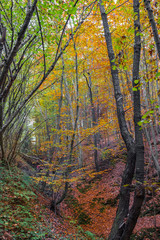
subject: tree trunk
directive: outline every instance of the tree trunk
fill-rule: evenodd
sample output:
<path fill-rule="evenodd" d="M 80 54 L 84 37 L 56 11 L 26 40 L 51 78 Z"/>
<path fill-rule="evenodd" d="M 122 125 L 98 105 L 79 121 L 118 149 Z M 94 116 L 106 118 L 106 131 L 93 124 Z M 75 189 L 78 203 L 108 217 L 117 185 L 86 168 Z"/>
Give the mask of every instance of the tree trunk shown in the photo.
<path fill-rule="evenodd" d="M 139 0 L 133 0 L 134 16 L 134 28 L 135 32 L 134 43 L 134 49 L 133 70 L 133 87 L 138 89 L 136 90 L 138 91 L 134 91 L 134 116 L 135 134 L 136 156 L 136 168 L 135 166 L 136 174 L 136 185 L 135 190 L 134 201 L 131 210 L 129 211 L 129 215 L 125 224 L 124 223 L 124 228 L 121 240 L 129 240 L 135 226 L 138 218 L 140 214 L 142 204 L 144 199 L 145 193 L 143 182 L 144 182 L 144 148 L 142 132 L 138 123 L 141 119 L 141 111 L 140 94 L 140 90 L 138 86 L 137 88 L 137 81 L 139 81 L 140 80 L 139 75 L 140 57 L 141 47 L 140 25 L 139 4 Z"/>
<path fill-rule="evenodd" d="M 76 75 L 76 82 L 75 80 L 76 88 L 76 106 L 75 121 L 74 118 L 72 104 L 71 97 L 70 97 L 68 88 L 66 79 L 64 77 L 64 82 L 66 91 L 67 93 L 67 99 L 70 106 L 71 116 L 72 118 L 73 132 L 71 140 L 69 156 L 69 161 L 68 163 L 69 165 L 72 164 L 72 157 L 74 148 L 74 144 L 75 140 L 76 132 L 78 126 L 79 112 L 79 91 L 78 66 L 78 61 L 77 54 L 76 45 L 74 41 L 74 39 L 72 39 L 74 44 L 75 56 Z M 65 198 L 67 194 L 69 186 L 69 184 L 66 180 L 65 185 L 65 187 L 63 192 L 60 198 L 55 203 L 54 200 L 51 202 L 51 206 L 55 206 L 61 203 Z M 64 174 L 66 179 L 71 171 L 71 167 L 67 167 Z M 64 62 L 63 57 L 62 55 L 63 70 L 64 72 Z"/>
<path fill-rule="evenodd" d="M 123 232 L 123 225 L 125 221 L 124 219 L 126 218 L 129 210 L 130 192 L 130 185 L 131 185 L 134 173 L 136 156 L 135 153 L 135 147 L 134 140 L 130 133 L 129 132 L 126 121 L 125 116 L 125 114 L 123 106 L 123 98 L 120 87 L 117 67 L 115 63 L 115 55 L 113 49 L 111 37 L 111 35 L 108 22 L 107 15 L 105 11 L 104 5 L 100 4 L 103 3 L 100 1 L 99 5 L 103 24 L 106 43 L 107 45 L 108 54 L 110 62 L 112 78 L 114 89 L 114 93 L 116 101 L 117 113 L 119 124 L 120 129 L 122 137 L 126 145 L 127 151 L 127 162 L 125 170 L 123 174 L 121 186 L 120 191 L 120 198 L 118 207 L 113 225 L 111 231 L 109 238 L 109 240 L 118 239 L 119 239 Z"/>
<path fill-rule="evenodd" d="M 93 97 L 91 85 L 92 85 L 91 82 L 91 76 L 89 72 L 88 74 L 89 78 L 89 82 L 85 74 L 84 73 L 84 77 L 85 77 L 89 92 L 89 94 L 91 105 L 92 121 L 93 127 L 97 125 L 96 114 L 94 105 L 93 101 Z M 98 137 L 96 132 L 93 137 L 94 139 L 94 158 L 96 170 L 98 173 L 100 169 L 99 170 L 98 157 L 98 150 L 97 152 L 98 143 L 97 139 Z"/>
<path fill-rule="evenodd" d="M 152 28 L 154 38 L 156 45 L 159 58 L 160 60 L 160 39 L 159 37 L 157 28 L 156 23 L 154 19 L 153 11 L 150 3 L 150 0 L 144 0 L 144 2 L 146 9 L 148 13 L 149 20 Z"/>
<path fill-rule="evenodd" d="M 130 237 L 137 221 L 143 201 L 144 197 L 144 189 L 143 185 L 144 175 L 144 150 L 142 132 L 139 127 L 138 123 L 141 119 L 140 96 L 140 91 L 137 87 L 137 91 L 134 92 L 134 112 L 135 134 L 135 143 L 127 128 L 124 112 L 123 105 L 123 100 L 120 88 L 119 81 L 118 72 L 117 67 L 115 63 L 115 57 L 112 45 L 111 34 L 109 28 L 107 17 L 104 6 L 99 2 L 100 9 L 104 30 L 107 46 L 111 69 L 112 79 L 113 83 L 117 109 L 117 114 L 122 137 L 126 145 L 128 155 L 126 168 L 123 174 L 122 182 L 120 192 L 120 197 L 119 204 L 114 222 L 110 233 L 109 240 L 116 240 L 121 239 L 125 240 L 130 239 Z M 139 0 L 134 0 L 134 5 L 135 19 L 134 23 L 135 29 L 134 62 L 133 63 L 133 86 L 136 87 L 137 81 L 139 78 L 139 74 L 140 52 L 141 48 L 139 12 Z M 130 189 L 130 185 L 132 182 L 135 166 L 136 161 L 136 178 L 139 184 L 137 184 L 135 191 L 134 204 L 129 212 Z"/>
<path fill-rule="evenodd" d="M 0 132 L 0 143 L 1 157 L 0 155 L 1 159 L 2 165 L 5 165 L 5 156 L 3 142 L 3 132 Z M 3 102 L 1 99 L 0 104 L 0 130 L 2 128 L 3 124 Z"/>

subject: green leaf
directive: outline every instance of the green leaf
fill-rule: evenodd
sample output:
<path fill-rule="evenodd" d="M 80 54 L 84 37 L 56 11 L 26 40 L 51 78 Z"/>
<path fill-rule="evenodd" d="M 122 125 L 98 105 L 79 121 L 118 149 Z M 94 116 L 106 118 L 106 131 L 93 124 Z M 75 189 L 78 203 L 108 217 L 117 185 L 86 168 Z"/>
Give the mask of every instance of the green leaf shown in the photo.
<path fill-rule="evenodd" d="M 111 68 L 114 70 L 118 69 L 117 68 L 115 65 Z"/>
<path fill-rule="evenodd" d="M 147 111 L 142 117 L 142 119 L 144 119 L 149 115 L 150 111 Z"/>
<path fill-rule="evenodd" d="M 151 110 L 150 112 L 151 114 L 154 113 L 154 110 Z"/>
<path fill-rule="evenodd" d="M 159 77 L 160 76 L 160 72 L 158 72 L 157 74 L 156 72 L 156 77 Z"/>
<path fill-rule="evenodd" d="M 140 126 L 144 125 L 143 124 L 143 121 L 139 121 L 138 124 Z"/>
<path fill-rule="evenodd" d="M 135 87 L 132 88 L 133 91 L 137 91 L 137 88 Z"/>
<path fill-rule="evenodd" d="M 134 80 L 134 83 L 137 84 L 139 83 L 139 80 Z"/>
<path fill-rule="evenodd" d="M 151 99 L 150 101 L 151 103 L 152 104 L 156 101 Z"/>
<path fill-rule="evenodd" d="M 144 123 L 149 123 L 151 121 L 147 120 L 144 120 Z"/>

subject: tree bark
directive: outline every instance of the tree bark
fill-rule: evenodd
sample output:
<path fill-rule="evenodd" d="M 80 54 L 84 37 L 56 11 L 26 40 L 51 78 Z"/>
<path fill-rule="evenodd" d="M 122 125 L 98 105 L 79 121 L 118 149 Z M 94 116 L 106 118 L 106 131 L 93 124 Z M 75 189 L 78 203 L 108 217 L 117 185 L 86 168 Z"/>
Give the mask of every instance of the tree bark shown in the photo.
<path fill-rule="evenodd" d="M 68 88 L 66 79 L 64 77 L 64 82 L 67 94 L 67 99 L 69 103 L 70 107 L 72 120 L 73 132 L 71 140 L 69 156 L 69 160 L 68 164 L 72 164 L 72 157 L 74 148 L 74 144 L 75 140 L 76 132 L 78 126 L 79 112 L 79 87 L 78 70 L 78 60 L 76 46 L 74 39 L 72 39 L 73 41 L 75 53 L 75 58 L 76 76 L 76 80 L 75 78 L 76 86 L 76 106 L 75 121 L 74 118 L 72 104 L 71 99 L 70 97 Z M 69 186 L 69 181 L 68 183 L 66 179 L 65 186 L 64 190 L 60 198 L 55 202 L 53 198 L 53 201 L 51 202 L 51 206 L 56 206 L 62 202 L 65 198 L 67 194 Z M 71 170 L 71 167 L 67 167 L 64 174 L 65 178 L 67 179 Z M 63 54 L 62 57 L 63 71 L 64 73 L 64 63 Z"/>
<path fill-rule="evenodd" d="M 7 61 L 5 63 L 2 73 L 0 75 L 0 87 L 3 86 L 4 80 L 6 77 L 6 75 L 11 64 L 19 49 L 19 47 L 21 43 L 28 28 L 28 26 L 32 17 L 34 11 L 36 7 L 37 3 L 38 0 L 34 0 L 34 1 L 30 9 L 31 10 L 27 12 L 26 17 L 22 26 L 18 34 L 18 36 L 15 44 L 9 56 L 8 57 Z"/>
<path fill-rule="evenodd" d="M 5 165 L 5 155 L 4 151 L 3 136 L 3 132 L 1 132 L 0 135 L 0 142 L 1 156 L 0 155 L 1 159 L 2 165 Z M 2 128 L 3 124 L 3 102 L 1 99 L 0 104 L 0 130 Z"/>
<path fill-rule="evenodd" d="M 134 91 L 134 118 L 135 134 L 136 156 L 136 168 L 135 166 L 136 174 L 136 185 L 135 189 L 134 200 L 131 210 L 129 211 L 129 215 L 125 224 L 124 225 L 124 230 L 122 235 L 121 240 L 129 240 L 141 211 L 141 206 L 142 206 L 145 194 L 144 185 L 143 186 L 144 178 L 144 148 L 142 131 L 137 123 L 142 120 L 141 119 L 141 108 L 140 95 L 140 91 L 139 84 L 137 87 L 137 80 L 140 81 L 139 73 L 140 59 L 141 48 L 140 23 L 139 4 L 139 0 L 133 0 L 134 16 L 134 28 L 135 32 L 134 43 L 134 48 L 133 69 L 133 87 L 137 89 L 137 91 Z"/>
<path fill-rule="evenodd" d="M 108 54 L 110 62 L 112 79 L 114 88 L 114 93 L 116 101 L 117 113 L 119 124 L 120 129 L 122 137 L 126 145 L 127 151 L 127 162 L 125 170 L 123 174 L 121 186 L 120 191 L 120 198 L 118 207 L 113 225 L 111 231 L 109 238 L 109 240 L 118 239 L 122 236 L 123 230 L 123 225 L 125 221 L 124 219 L 127 217 L 129 209 L 130 193 L 130 185 L 131 185 L 134 173 L 136 156 L 135 153 L 135 145 L 134 140 L 130 133 L 129 132 L 126 121 L 125 116 L 125 114 L 123 106 L 123 98 L 120 87 L 119 80 L 118 71 L 117 67 L 115 63 L 115 55 L 113 49 L 111 35 L 108 22 L 107 15 L 105 12 L 104 4 L 103 6 L 101 0 L 99 4 L 102 19 L 105 37 L 106 42 L 107 46 Z"/>
<path fill-rule="evenodd" d="M 149 20 L 152 28 L 154 38 L 156 45 L 159 58 L 160 60 L 160 39 L 158 33 L 158 31 L 154 17 L 152 8 L 150 2 L 150 0 L 144 0 L 144 2 L 146 9 L 148 13 Z"/>
<path fill-rule="evenodd" d="M 90 101 L 91 105 L 92 121 L 93 126 L 96 126 L 97 125 L 96 114 L 94 105 L 93 101 L 93 97 L 91 85 L 92 85 L 91 82 L 91 76 L 89 72 L 88 74 L 89 78 L 89 82 L 85 74 L 84 73 L 84 77 L 85 77 L 89 92 Z M 93 137 L 94 137 L 94 148 L 95 146 L 94 153 L 94 158 L 96 170 L 98 173 L 100 169 L 99 170 L 98 157 L 98 153 L 97 149 L 98 143 L 97 139 L 98 137 L 96 132 Z"/>

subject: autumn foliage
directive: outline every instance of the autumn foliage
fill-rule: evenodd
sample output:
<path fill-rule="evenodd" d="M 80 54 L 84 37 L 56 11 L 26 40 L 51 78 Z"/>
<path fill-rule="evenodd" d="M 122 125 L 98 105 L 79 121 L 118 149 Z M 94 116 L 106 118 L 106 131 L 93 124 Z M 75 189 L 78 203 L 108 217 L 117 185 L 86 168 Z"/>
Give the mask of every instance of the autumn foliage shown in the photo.
<path fill-rule="evenodd" d="M 160 168 L 159 156 L 160 110 L 160 41 L 159 37 L 160 21 L 159 11 L 160 5 L 159 1 L 119 0 L 104 1 L 67 0 L 63 1 L 35 0 L 8 1 L 2 0 L 0 4 L 0 167 L 1 174 L 0 179 L 2 185 L 0 191 L 2 193 L 0 209 L 1 224 L 0 235 L 5 239 L 50 239 L 100 239 L 108 237 L 112 240 L 120 238 L 124 240 L 135 239 L 158 239 L 159 229 L 159 192 Z M 144 219 L 143 228 L 148 228 L 148 232 L 142 231 L 138 236 L 137 232 L 140 228 Z M 16 165 L 23 171 L 24 175 L 17 170 Z M 63 218 L 63 224 L 60 224 L 60 218 Z M 149 237 L 149 231 L 154 231 Z M 153 221 L 154 225 L 146 222 Z M 125 202 L 126 206 L 122 207 Z"/>

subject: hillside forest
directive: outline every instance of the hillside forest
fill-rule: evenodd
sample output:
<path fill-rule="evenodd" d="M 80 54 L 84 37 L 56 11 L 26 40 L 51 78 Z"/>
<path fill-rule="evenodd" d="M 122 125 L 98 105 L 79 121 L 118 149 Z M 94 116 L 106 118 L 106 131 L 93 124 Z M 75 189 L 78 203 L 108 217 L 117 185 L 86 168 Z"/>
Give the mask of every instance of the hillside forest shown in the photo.
<path fill-rule="evenodd" d="M 0 239 L 7 240 L 35 239 L 40 240 L 58 239 L 75 240 L 130 240 L 138 239 L 155 240 L 160 239 L 160 97 L 160 0 L 17 0 L 0 0 Z"/>

